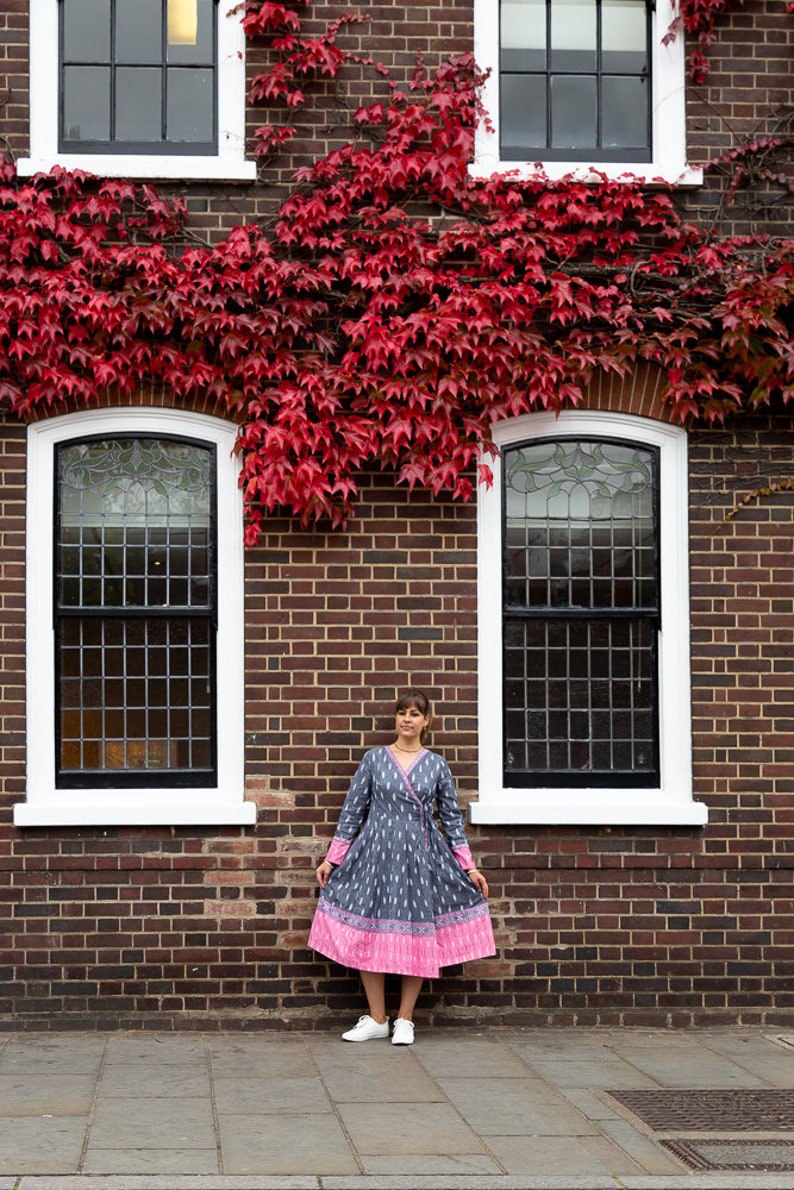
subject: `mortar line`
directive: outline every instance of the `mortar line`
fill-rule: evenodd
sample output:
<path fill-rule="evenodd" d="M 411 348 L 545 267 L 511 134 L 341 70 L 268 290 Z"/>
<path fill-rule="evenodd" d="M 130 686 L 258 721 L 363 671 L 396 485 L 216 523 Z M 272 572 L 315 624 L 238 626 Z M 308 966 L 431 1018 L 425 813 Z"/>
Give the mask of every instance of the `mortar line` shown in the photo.
<path fill-rule="evenodd" d="M 411 1056 L 419 1064 L 420 1068 L 434 1084 L 443 1096 L 445 1100 L 452 1108 L 459 1117 L 466 1128 L 470 1130 L 484 1147 L 487 1153 L 497 1166 L 502 1174 L 509 1176 L 505 1167 L 494 1153 L 480 1132 L 474 1129 L 468 1122 L 437 1080 L 422 1063 L 420 1055 L 412 1051 Z"/>
<path fill-rule="evenodd" d="M 353 1154 L 358 1170 L 359 1176 L 364 1176 L 363 1164 L 357 1149 L 353 1143 L 352 1138 L 339 1112 L 335 1101 L 327 1089 L 324 1079 L 311 1049 L 308 1045 L 306 1035 L 301 1031 L 301 1041 L 307 1053 L 312 1066 L 315 1070 L 325 1093 L 332 1107 L 333 1113 Z M 321 1175 L 315 1175 L 318 1180 L 318 1187 L 323 1186 Z"/>
<path fill-rule="evenodd" d="M 78 1163 L 77 1173 L 82 1175 L 84 1165 L 87 1155 L 93 1123 L 101 1085 L 104 1076 L 108 1052 L 111 1041 L 113 1035 L 108 1035 L 104 1043 L 98 1072 L 89 1108 L 84 1136 Z"/>
<path fill-rule="evenodd" d="M 216 1149 L 216 1157 L 219 1175 L 223 1175 L 224 1171 L 219 1122 L 216 1099 L 214 1075 L 208 1037 L 206 1033 L 202 1035 L 210 1090 L 210 1103 Z"/>

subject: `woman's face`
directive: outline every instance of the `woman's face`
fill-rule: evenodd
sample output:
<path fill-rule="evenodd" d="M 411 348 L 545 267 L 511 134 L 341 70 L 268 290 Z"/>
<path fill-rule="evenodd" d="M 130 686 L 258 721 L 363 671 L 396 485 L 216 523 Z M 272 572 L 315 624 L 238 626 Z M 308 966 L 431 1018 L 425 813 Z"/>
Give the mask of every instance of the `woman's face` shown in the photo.
<path fill-rule="evenodd" d="M 417 707 L 412 704 L 396 712 L 395 724 L 398 741 L 405 747 L 415 747 L 420 741 L 421 732 L 430 722 L 429 716 L 424 716 Z"/>

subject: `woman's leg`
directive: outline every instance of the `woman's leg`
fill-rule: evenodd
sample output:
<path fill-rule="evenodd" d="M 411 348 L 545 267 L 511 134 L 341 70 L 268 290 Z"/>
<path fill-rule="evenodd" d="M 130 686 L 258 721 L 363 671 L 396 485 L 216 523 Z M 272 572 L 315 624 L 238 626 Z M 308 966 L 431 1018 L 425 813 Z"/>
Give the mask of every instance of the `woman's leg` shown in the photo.
<path fill-rule="evenodd" d="M 360 975 L 368 1002 L 369 1014 L 377 1023 L 382 1024 L 386 1021 L 385 994 L 385 978 L 383 973 L 360 971 Z"/>
<path fill-rule="evenodd" d="M 403 975 L 401 983 L 401 999 L 399 1013 L 399 1019 L 412 1021 L 414 1007 L 418 998 L 423 981 L 421 977 Z"/>

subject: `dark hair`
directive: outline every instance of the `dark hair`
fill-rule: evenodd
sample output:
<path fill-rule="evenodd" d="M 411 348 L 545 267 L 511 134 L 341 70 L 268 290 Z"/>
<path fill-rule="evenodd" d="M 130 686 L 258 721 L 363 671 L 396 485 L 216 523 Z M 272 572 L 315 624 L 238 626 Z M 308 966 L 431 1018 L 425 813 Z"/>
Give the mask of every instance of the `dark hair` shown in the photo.
<path fill-rule="evenodd" d="M 429 698 L 420 690 L 410 689 L 403 692 L 399 697 L 395 706 L 395 714 L 413 706 L 426 718 L 431 719 L 431 704 Z M 420 734 L 420 742 L 424 743 L 430 725 L 429 723 L 422 730 Z"/>

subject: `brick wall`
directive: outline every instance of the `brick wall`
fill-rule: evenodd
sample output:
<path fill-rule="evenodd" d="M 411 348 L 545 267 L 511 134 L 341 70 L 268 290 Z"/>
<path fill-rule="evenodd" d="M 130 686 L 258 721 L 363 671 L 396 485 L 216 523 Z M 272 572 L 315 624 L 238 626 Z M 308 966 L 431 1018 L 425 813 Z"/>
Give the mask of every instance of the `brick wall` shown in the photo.
<path fill-rule="evenodd" d="M 331 1026 L 359 1007 L 357 979 L 305 950 L 305 937 L 316 896 L 312 870 L 330 835 L 360 750 L 388 738 L 394 690 L 408 680 L 431 688 L 440 709 L 433 742 L 452 762 L 464 801 L 475 792 L 474 510 L 392 487 L 389 476 L 375 473 L 365 481 L 358 517 L 346 534 L 322 535 L 274 520 L 265 547 L 249 554 L 247 593 L 247 763 L 249 794 L 260 805 L 257 828 L 189 829 L 13 830 L 10 807 L 24 792 L 22 583 L 23 435 L 17 424 L 3 426 L 3 692 L 0 853 L 6 944 L 0 960 L 0 1021 L 59 1026 L 71 1023 L 147 1025 Z M 711 821 L 706 830 L 495 827 L 471 831 L 473 848 L 491 883 L 499 955 L 452 972 L 426 991 L 422 1011 L 437 1020 L 619 1022 L 792 1021 L 792 868 L 793 693 L 794 491 L 747 503 L 731 522 L 724 516 L 747 491 L 794 474 L 794 421 L 782 414 L 723 429 L 693 431 L 691 445 L 695 793 L 709 804 Z"/>
<path fill-rule="evenodd" d="M 304 949 L 315 893 L 313 874 L 361 750 L 388 737 L 394 689 L 408 681 L 430 688 L 440 708 L 433 743 L 450 758 L 464 800 L 476 792 L 475 520 L 473 508 L 395 489 L 385 473 L 366 476 L 357 518 L 345 534 L 308 533 L 285 521 L 270 521 L 265 547 L 249 553 L 247 571 L 247 769 L 249 794 L 260 806 L 256 829 L 13 830 L 10 809 L 24 794 L 24 427 L 5 419 L 0 436 L 0 598 L 2 701 L 0 720 L 0 892 L 4 939 L 0 953 L 0 1022 L 41 1026 L 235 1024 L 244 1027 L 335 1025 L 359 1006 L 358 980 Z M 791 1023 L 794 904 L 790 889 L 794 718 L 792 620 L 794 491 L 746 504 L 730 522 L 724 516 L 744 493 L 793 474 L 794 421 L 786 414 L 691 433 L 694 742 L 696 793 L 711 806 L 707 830 L 487 828 L 472 832 L 472 846 L 492 885 L 499 956 L 452 973 L 425 992 L 422 1011 L 433 1018 L 648 1023 L 734 1020 Z M 782 95 L 782 65 L 790 53 L 784 7 L 768 0 L 721 19 L 710 83 L 690 96 L 691 157 L 697 162 L 729 144 L 732 131 L 751 132 Z M 271 210 L 292 167 L 332 144 L 345 110 L 370 94 L 369 76 L 352 70 L 346 90 L 317 88 L 306 118 L 306 135 L 252 187 L 192 187 L 187 192 L 196 228 L 217 239 L 233 223 Z M 377 45 L 379 56 L 407 74 L 420 47 L 432 66 L 442 54 L 470 47 L 470 7 L 461 0 L 453 4 L 379 5 L 371 25 L 347 31 L 345 44 Z M 10 93 L 0 115 L 0 131 L 16 154 L 27 151 L 26 1 L 7 0 L 0 15 L 0 69 Z M 623 410 L 660 416 L 655 379 L 647 373 L 616 401 Z M 720 190 L 712 185 L 686 199 L 695 215 L 712 217 Z M 615 407 L 615 395 L 605 385 L 590 394 L 593 407 Z M 316 6 L 316 19 L 347 9 Z"/>

